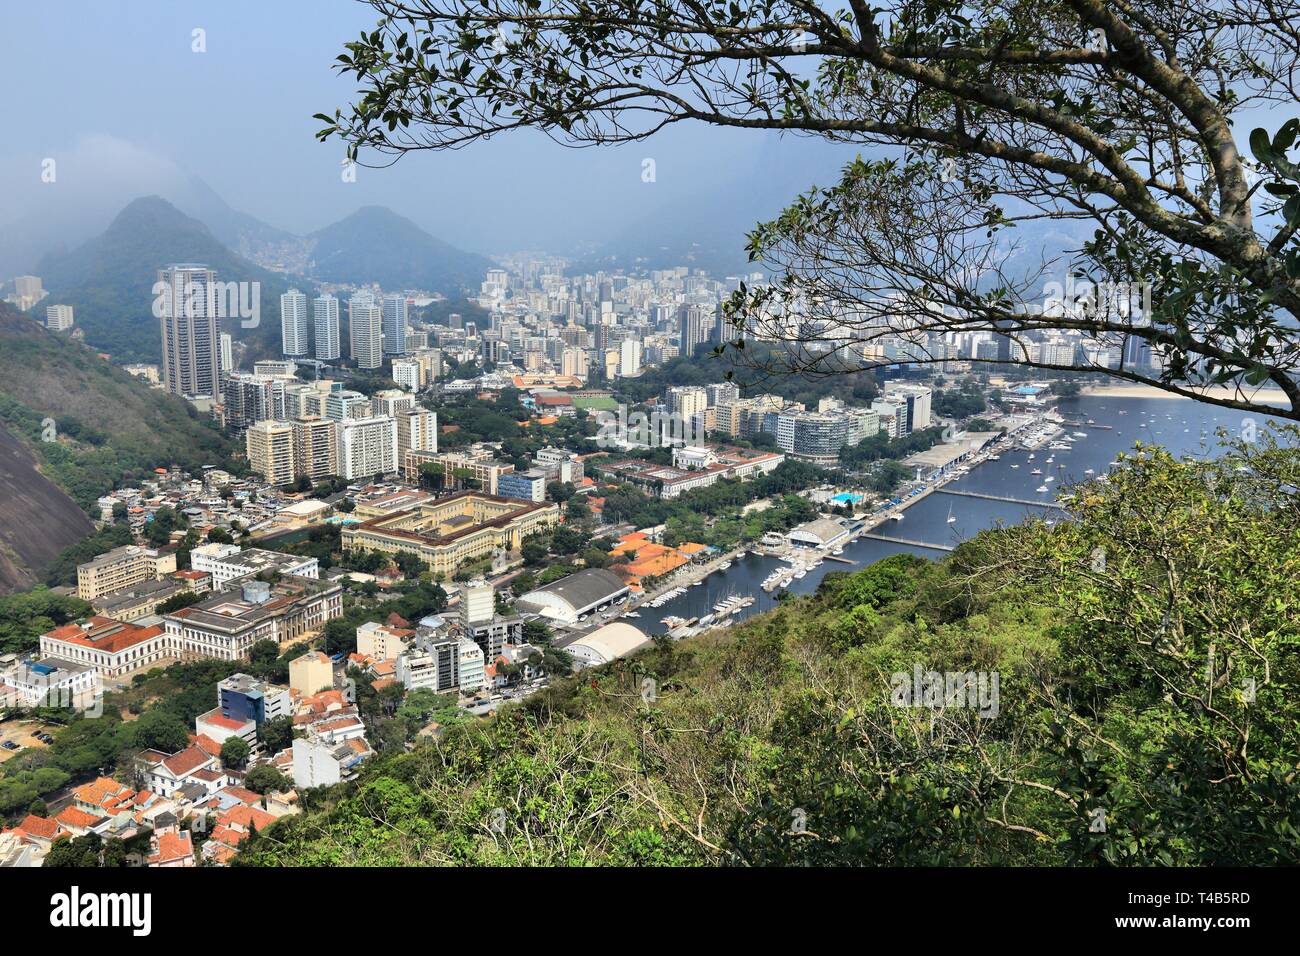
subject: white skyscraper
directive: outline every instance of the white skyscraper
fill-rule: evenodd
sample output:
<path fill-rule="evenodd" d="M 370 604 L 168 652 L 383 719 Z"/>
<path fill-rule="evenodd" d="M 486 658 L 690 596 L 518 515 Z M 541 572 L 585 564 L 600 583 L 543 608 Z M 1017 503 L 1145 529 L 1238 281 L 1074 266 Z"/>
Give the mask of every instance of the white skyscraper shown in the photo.
<path fill-rule="evenodd" d="M 382 366 L 382 316 L 380 307 L 373 302 L 373 297 L 367 294 L 355 296 L 349 301 L 350 344 L 351 354 L 361 369 L 374 369 Z"/>
<path fill-rule="evenodd" d="M 382 308 L 383 322 L 383 353 L 391 355 L 403 355 L 406 351 L 406 334 L 408 314 L 407 301 L 405 295 L 389 295 L 384 298 Z"/>
<path fill-rule="evenodd" d="M 339 303 L 334 296 L 326 295 L 314 299 L 314 314 L 316 349 L 316 359 L 323 361 L 337 360 L 341 357 Z"/>
<path fill-rule="evenodd" d="M 291 289 L 281 297 L 282 349 L 285 356 L 306 356 L 308 348 L 307 296 L 296 289 Z"/>

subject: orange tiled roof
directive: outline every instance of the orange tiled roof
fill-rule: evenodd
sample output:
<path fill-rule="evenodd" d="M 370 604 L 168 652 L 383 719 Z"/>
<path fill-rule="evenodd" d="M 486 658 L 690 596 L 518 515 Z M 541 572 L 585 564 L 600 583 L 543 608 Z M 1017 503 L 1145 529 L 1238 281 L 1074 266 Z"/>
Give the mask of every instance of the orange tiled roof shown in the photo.
<path fill-rule="evenodd" d="M 88 829 L 105 819 L 80 810 L 75 807 L 69 806 L 59 813 L 56 818 L 57 822 L 65 827 Z"/>
<path fill-rule="evenodd" d="M 60 828 L 56 820 L 29 814 L 15 829 L 35 837 L 51 840 L 58 835 Z"/>
<path fill-rule="evenodd" d="M 201 767 L 213 758 L 197 746 L 192 746 L 166 759 L 161 762 L 170 772 L 179 777 L 187 774 Z"/>
<path fill-rule="evenodd" d="M 157 836 L 158 852 L 149 856 L 149 862 L 159 864 L 193 857 L 193 847 L 190 831 L 166 831 Z"/>

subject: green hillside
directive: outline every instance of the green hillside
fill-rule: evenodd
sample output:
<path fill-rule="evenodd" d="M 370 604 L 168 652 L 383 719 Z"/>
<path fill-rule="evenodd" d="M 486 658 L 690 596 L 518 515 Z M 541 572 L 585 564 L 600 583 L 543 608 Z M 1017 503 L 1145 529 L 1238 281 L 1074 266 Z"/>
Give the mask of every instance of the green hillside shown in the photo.
<path fill-rule="evenodd" d="M 254 265 L 228 249 L 199 221 L 187 216 L 157 196 L 137 199 L 122 210 L 102 235 L 65 254 L 47 256 L 36 269 L 51 295 L 35 308 L 41 317 L 50 304 L 73 304 L 76 324 L 84 332 L 87 343 L 111 355 L 116 363 L 160 361 L 160 328 L 152 309 L 158 269 L 177 262 L 200 262 L 215 270 L 220 281 L 260 283 L 260 322 L 256 328 L 244 329 L 238 320 L 222 321 L 223 330 L 249 346 L 251 358 L 279 355 L 280 329 L 279 298 L 290 286 L 285 277 Z"/>
<path fill-rule="evenodd" d="M 94 351 L 62 334 L 53 334 L 0 304 L 0 422 L 25 439 L 42 460 L 44 470 L 80 504 L 89 505 L 99 495 L 154 468 L 174 463 L 191 470 L 203 464 L 228 464 L 233 444 L 209 418 L 181 399 L 151 387 L 97 356 Z M 58 441 L 42 442 L 42 419 L 55 418 Z"/>
<path fill-rule="evenodd" d="M 1300 736 L 1295 585 L 1300 573 L 1300 513 L 1295 500 L 1300 452 L 1266 442 L 1234 450 L 1223 462 L 1179 461 L 1147 449 L 1107 484 L 1077 489 L 1069 502 L 1074 520 L 984 532 L 939 564 L 902 554 L 855 573 L 828 575 L 819 591 L 722 633 L 654 647 L 556 686 L 486 721 L 457 725 L 411 752 L 382 754 L 354 783 L 306 794 L 308 813 L 282 820 L 252 840 L 238 862 L 251 865 L 683 864 L 688 865 L 1122 865 L 1275 864 L 1300 862 Z M 946 706 L 949 674 L 970 674 L 976 693 Z M 917 671 L 941 674 L 940 692 L 905 695 Z"/>
<path fill-rule="evenodd" d="M 477 292 L 486 272 L 493 264 L 485 257 L 458 249 L 428 234 L 413 222 L 383 207 L 369 206 L 307 237 L 315 242 L 313 275 L 325 281 L 357 284 L 375 282 L 386 290 L 423 289 L 454 297 L 467 289 Z"/>

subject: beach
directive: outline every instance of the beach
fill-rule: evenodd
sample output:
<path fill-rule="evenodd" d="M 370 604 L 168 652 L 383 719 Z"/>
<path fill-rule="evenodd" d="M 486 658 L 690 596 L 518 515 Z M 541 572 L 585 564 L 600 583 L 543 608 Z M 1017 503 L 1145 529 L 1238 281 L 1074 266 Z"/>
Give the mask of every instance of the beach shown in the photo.
<path fill-rule="evenodd" d="M 1281 389 L 1269 388 L 1244 388 L 1240 389 L 1224 386 L 1197 389 L 1197 395 L 1207 399 L 1227 399 L 1238 398 L 1243 400 L 1277 405 L 1281 407 L 1288 407 L 1290 403 Z M 1188 397 L 1153 386 L 1115 384 L 1117 385 L 1089 386 L 1083 387 L 1082 394 L 1093 397 L 1112 398 L 1178 399 Z"/>

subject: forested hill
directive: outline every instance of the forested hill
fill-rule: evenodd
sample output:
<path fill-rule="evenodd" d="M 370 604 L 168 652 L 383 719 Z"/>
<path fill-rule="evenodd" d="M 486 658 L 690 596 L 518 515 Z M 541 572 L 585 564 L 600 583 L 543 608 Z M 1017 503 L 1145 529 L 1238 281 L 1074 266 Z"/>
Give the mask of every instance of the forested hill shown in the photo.
<path fill-rule="evenodd" d="M 0 549 L 14 570 L 0 578 L 0 593 L 26 584 L 58 550 L 85 536 L 91 529 L 85 510 L 102 494 L 157 467 L 175 463 L 192 470 L 204 464 L 229 465 L 233 445 L 217 428 L 181 399 L 151 388 L 99 357 L 94 351 L 63 333 L 53 333 L 0 302 L 0 429 L 4 429 L 8 481 L 0 497 Z M 52 441 L 43 441 L 46 419 L 53 419 Z"/>
<path fill-rule="evenodd" d="M 125 207 L 101 235 L 64 254 L 47 256 L 36 268 L 50 294 L 35 310 L 41 317 L 49 304 L 73 304 L 76 323 L 92 346 L 111 355 L 115 362 L 159 362 L 161 345 L 159 323 L 152 310 L 153 290 L 159 268 L 182 262 L 200 263 L 214 269 L 219 281 L 259 283 L 260 309 L 257 327 L 247 328 L 237 318 L 222 322 L 222 329 L 249 348 L 247 359 L 279 354 L 280 330 L 279 296 L 290 288 L 288 278 L 255 265 L 225 247 L 201 222 L 184 214 L 159 196 L 139 198 Z"/>
<path fill-rule="evenodd" d="M 484 722 L 457 725 L 411 752 L 381 756 L 353 783 L 304 795 L 307 813 L 285 818 L 251 840 L 238 862 L 249 865 L 570 864 L 1190 865 L 1300 862 L 1300 808 L 1296 576 L 1300 569 L 1300 513 L 1295 500 L 1300 453 L 1265 442 L 1233 450 L 1221 463 L 1179 462 L 1151 449 L 1129 458 L 1109 483 L 1073 489 L 1071 521 L 986 531 L 937 564 L 902 554 L 855 573 L 828 575 L 819 591 L 716 635 L 664 644 L 556 685 Z M 947 697 L 969 676 L 969 694 Z"/>

